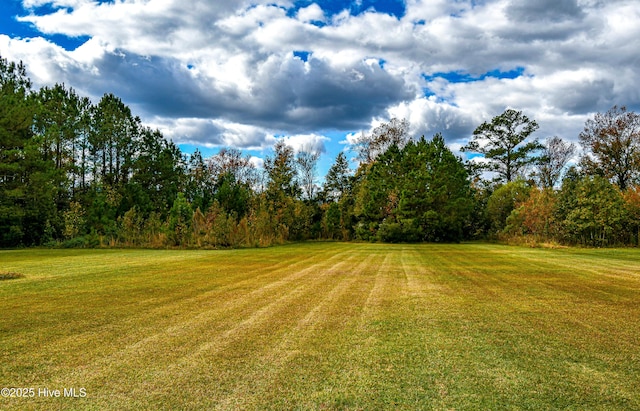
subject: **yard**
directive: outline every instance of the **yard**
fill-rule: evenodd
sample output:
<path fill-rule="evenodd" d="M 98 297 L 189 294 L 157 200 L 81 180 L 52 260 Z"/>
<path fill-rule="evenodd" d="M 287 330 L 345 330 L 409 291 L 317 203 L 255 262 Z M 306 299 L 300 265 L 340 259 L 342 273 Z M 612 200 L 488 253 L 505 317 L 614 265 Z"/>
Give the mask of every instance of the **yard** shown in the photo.
<path fill-rule="evenodd" d="M 23 275 L 0 280 L 0 367 L 0 409 L 499 409 L 640 409 L 640 251 L 636 249 L 533 249 L 478 243 L 451 245 L 409 245 L 322 243 L 304 243 L 271 248 L 215 251 L 171 250 L 30 250 L 0 251 L 0 272 Z"/>

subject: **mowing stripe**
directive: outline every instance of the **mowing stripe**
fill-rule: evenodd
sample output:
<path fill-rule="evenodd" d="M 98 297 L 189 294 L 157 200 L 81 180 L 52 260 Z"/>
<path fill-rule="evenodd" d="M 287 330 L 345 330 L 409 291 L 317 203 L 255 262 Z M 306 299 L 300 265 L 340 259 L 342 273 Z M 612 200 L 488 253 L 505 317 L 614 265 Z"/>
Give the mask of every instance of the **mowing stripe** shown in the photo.
<path fill-rule="evenodd" d="M 13 271 L 25 273 L 27 278 L 0 284 L 0 308 L 7 314 L 0 323 L 0 381 L 10 384 L 52 388 L 87 387 L 88 398 L 75 400 L 36 398 L 21 402 L 0 397 L 0 409 L 250 409 L 577 409 L 612 410 L 640 409 L 640 254 L 635 250 L 543 250 L 480 244 L 447 245 L 321 244 L 298 244 L 265 250 L 203 251 L 90 251 L 36 250 L 37 259 L 21 252 L 1 252 Z M 53 254 L 52 265 L 42 259 Z"/>
<path fill-rule="evenodd" d="M 373 256 L 369 256 L 356 266 L 351 266 L 345 270 L 341 269 L 343 264 L 337 264 L 318 274 L 330 277 L 333 286 L 327 289 L 313 288 L 314 296 L 313 300 L 305 305 L 296 306 L 297 322 L 258 358 L 252 362 L 252 371 L 236 384 L 234 388 L 228 395 L 215 405 L 216 409 L 259 408 L 260 403 L 266 397 L 278 391 L 274 384 L 279 375 L 287 372 L 287 367 L 293 358 L 301 354 L 307 342 L 315 337 L 316 331 L 328 321 L 332 313 L 342 305 L 343 299 L 361 279 L 358 274 L 368 267 Z M 299 317 L 300 313 L 305 316 Z M 355 257 L 351 255 L 350 260 Z"/>
<path fill-rule="evenodd" d="M 112 392 L 109 396 L 110 402 L 114 399 L 113 395 L 123 400 L 123 406 L 130 396 L 148 394 L 167 384 L 178 384 L 182 381 L 185 387 L 189 385 L 193 368 L 200 368 L 218 355 L 224 355 L 232 346 L 251 338 L 252 334 L 261 333 L 265 326 L 272 324 L 274 317 L 297 301 L 306 298 L 318 288 L 331 281 L 331 277 L 313 275 L 322 267 L 336 270 L 340 267 L 349 265 L 353 257 L 346 257 L 340 252 L 321 262 L 301 268 L 302 264 L 297 262 L 287 267 L 280 265 L 269 273 L 270 280 L 264 285 L 254 290 L 237 293 L 233 290 L 227 293 L 222 303 L 214 306 L 199 307 L 196 315 L 166 329 L 146 337 L 89 367 L 89 373 L 74 375 L 77 381 L 94 381 L 99 382 L 107 376 L 107 381 L 112 381 L 109 377 L 138 371 L 139 366 L 146 365 L 143 380 L 151 381 L 142 387 L 140 392 L 132 392 L 115 384 L 113 388 L 121 391 L 121 395 Z M 159 368 L 151 366 L 153 357 L 163 358 L 164 362 L 173 357 L 168 367 Z M 191 308 L 193 299 L 189 299 L 186 307 L 175 306 L 179 313 Z M 91 369 L 102 370 L 100 375 L 91 375 Z M 210 292 L 207 298 L 213 298 Z M 200 336 L 193 339 L 194 334 Z M 265 274 L 260 276 L 264 280 Z"/>

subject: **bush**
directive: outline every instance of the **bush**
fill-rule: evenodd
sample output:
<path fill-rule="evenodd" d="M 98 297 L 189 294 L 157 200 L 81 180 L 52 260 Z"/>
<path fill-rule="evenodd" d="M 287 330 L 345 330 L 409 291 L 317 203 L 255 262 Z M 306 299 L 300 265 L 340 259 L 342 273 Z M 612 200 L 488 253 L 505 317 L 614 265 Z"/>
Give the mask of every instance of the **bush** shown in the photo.
<path fill-rule="evenodd" d="M 100 247 L 101 243 L 100 239 L 95 233 L 84 236 L 77 237 L 67 240 L 63 242 L 58 245 L 62 248 L 96 248 Z"/>
<path fill-rule="evenodd" d="M 12 272 L 0 272 L 0 280 L 7 280 L 24 278 L 25 277 L 23 274 Z"/>
<path fill-rule="evenodd" d="M 414 219 L 406 219 L 399 222 L 392 222 L 384 221 L 380 226 L 377 233 L 377 237 L 380 241 L 392 243 L 407 242 L 417 242 L 422 241 L 423 233 L 420 227 L 416 223 Z"/>

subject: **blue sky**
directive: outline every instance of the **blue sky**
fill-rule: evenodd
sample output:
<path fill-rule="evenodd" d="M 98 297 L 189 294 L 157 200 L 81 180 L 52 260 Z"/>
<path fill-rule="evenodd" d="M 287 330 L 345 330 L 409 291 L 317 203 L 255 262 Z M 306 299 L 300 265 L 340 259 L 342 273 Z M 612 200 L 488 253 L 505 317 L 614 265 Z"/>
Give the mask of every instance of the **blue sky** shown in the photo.
<path fill-rule="evenodd" d="M 36 87 L 62 82 L 96 101 L 108 91 L 120 96 L 147 125 L 158 128 L 188 152 L 198 147 L 208 155 L 227 145 L 240 148 L 261 162 L 277 139 L 284 139 L 295 148 L 322 152 L 319 172 L 322 176 L 340 150 L 347 150 L 357 136 L 394 117 L 408 119 L 412 136 L 443 134 L 454 152 L 467 142 L 474 128 L 510 107 L 523 111 L 541 125 L 536 137 L 543 139 L 554 134 L 575 142 L 587 119 L 617 104 L 640 110 L 640 59 L 640 3 L 635 0 L 538 0 L 476 0 L 243 1 L 123 0 L 104 2 L 85 0 L 0 0 L 0 56 L 25 63 Z"/>

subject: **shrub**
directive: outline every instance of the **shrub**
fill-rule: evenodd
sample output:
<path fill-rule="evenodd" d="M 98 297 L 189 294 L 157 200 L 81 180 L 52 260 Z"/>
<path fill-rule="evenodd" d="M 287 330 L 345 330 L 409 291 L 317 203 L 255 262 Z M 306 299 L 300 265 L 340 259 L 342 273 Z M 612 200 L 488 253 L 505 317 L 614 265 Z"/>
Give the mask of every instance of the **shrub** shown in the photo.
<path fill-rule="evenodd" d="M 7 280 L 24 278 L 25 277 L 23 274 L 12 272 L 0 272 L 0 280 Z"/>

